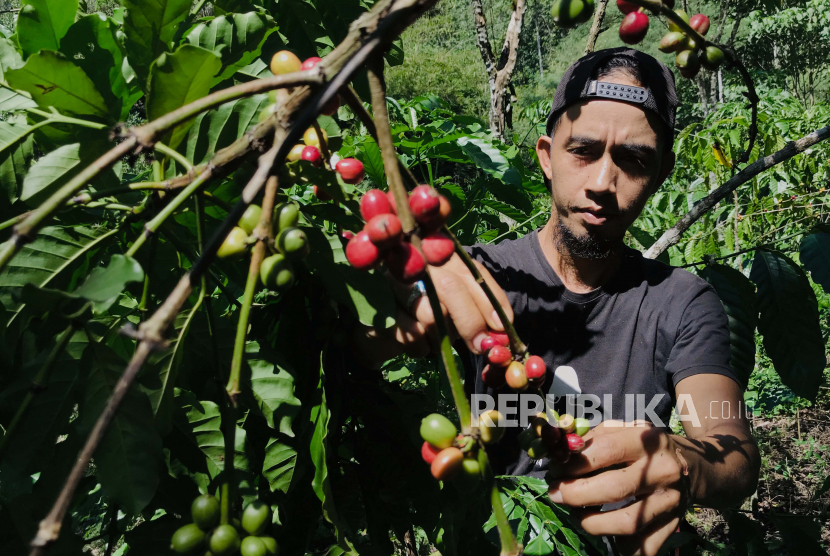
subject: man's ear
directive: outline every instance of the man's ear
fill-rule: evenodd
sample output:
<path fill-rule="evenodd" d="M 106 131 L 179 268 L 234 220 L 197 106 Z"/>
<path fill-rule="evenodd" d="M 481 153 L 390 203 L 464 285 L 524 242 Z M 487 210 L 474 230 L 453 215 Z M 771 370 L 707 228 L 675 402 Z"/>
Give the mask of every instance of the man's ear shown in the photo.
<path fill-rule="evenodd" d="M 540 136 L 537 142 L 536 148 L 536 152 L 539 164 L 544 174 L 550 182 L 551 178 L 551 151 L 552 139 L 548 136 Z"/>

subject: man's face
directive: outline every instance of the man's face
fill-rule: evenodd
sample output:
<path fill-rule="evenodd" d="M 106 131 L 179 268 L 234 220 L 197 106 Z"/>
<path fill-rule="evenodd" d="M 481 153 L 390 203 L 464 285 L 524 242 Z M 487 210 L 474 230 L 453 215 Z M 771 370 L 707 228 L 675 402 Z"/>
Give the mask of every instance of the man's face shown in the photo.
<path fill-rule="evenodd" d="M 617 101 L 596 99 L 582 102 L 569 108 L 562 116 L 553 138 L 541 137 L 537 145 L 537 153 L 542 169 L 552 184 L 553 209 L 559 216 L 558 234 L 560 242 L 575 256 L 586 258 L 603 258 L 621 247 L 626 230 L 637 219 L 650 195 L 661 185 L 673 168 L 674 156 L 669 145 L 658 145 L 659 118 L 635 105 Z M 641 85 L 626 75 L 615 73 L 602 80 L 627 85 Z"/>

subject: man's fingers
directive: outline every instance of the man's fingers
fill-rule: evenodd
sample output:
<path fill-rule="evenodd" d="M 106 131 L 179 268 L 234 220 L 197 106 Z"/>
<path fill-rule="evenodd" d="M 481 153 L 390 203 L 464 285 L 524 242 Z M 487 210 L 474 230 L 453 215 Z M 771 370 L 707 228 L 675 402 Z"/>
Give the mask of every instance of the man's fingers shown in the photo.
<path fill-rule="evenodd" d="M 594 535 L 633 535 L 638 532 L 658 518 L 675 515 L 681 502 L 681 494 L 678 490 L 669 489 L 655 492 L 632 504 L 621 509 L 603 512 L 599 511 L 586 512 L 581 514 L 580 524 L 587 533 Z"/>
<path fill-rule="evenodd" d="M 572 476 L 581 476 L 617 464 L 630 463 L 654 453 L 658 451 L 665 439 L 662 430 L 654 427 L 628 427 L 616 429 L 615 435 L 610 427 L 600 430 L 594 429 L 585 435 L 586 447 L 580 454 L 574 454 L 563 468 L 565 474 Z"/>
<path fill-rule="evenodd" d="M 416 319 L 426 331 L 436 349 L 440 342 L 437 335 L 435 317 L 428 297 L 422 297 L 412 304 L 412 311 Z M 445 323 L 450 323 L 449 313 L 445 305 L 441 302 L 441 308 Z M 448 327 L 448 333 L 452 332 L 452 328 Z"/>
<path fill-rule="evenodd" d="M 669 537 L 677 530 L 680 521 L 680 517 L 667 517 L 662 519 L 658 519 L 642 531 L 632 536 L 625 536 L 615 537 L 617 547 L 622 555 L 627 556 L 656 556 Z"/>
<path fill-rule="evenodd" d="M 464 341 L 469 349 L 475 353 L 480 353 L 480 343 L 487 336 L 488 324 L 486 320 L 474 299 L 467 277 L 473 278 L 468 274 L 461 276 L 440 266 L 431 270 L 433 281 L 443 304 L 445 305 L 459 335 Z M 476 283 L 476 289 L 480 289 Z"/>
<path fill-rule="evenodd" d="M 464 274 L 465 278 L 468 282 L 473 299 L 485 318 L 489 328 L 499 331 L 503 331 L 504 327 L 499 318 L 495 310 L 483 289 L 475 280 L 471 274 Z M 486 268 L 477 261 L 473 261 L 487 284 L 493 292 L 496 298 L 503 309 L 508 318 L 512 323 L 513 317 L 512 308 L 503 289 L 499 286 Z"/>

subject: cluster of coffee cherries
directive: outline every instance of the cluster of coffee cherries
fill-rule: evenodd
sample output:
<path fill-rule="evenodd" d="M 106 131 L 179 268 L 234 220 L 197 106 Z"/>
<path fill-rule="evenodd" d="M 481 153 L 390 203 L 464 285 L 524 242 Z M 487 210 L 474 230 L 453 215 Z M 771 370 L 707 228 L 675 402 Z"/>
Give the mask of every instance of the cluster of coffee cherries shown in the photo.
<path fill-rule="evenodd" d="M 444 416 L 436 413 L 423 418 L 420 428 L 420 433 L 423 440 L 421 451 L 422 458 L 430 467 L 431 474 L 439 481 L 452 481 L 455 486 L 463 491 L 473 490 L 482 479 L 482 469 L 477 457 L 478 453 L 478 445 L 473 437 L 459 434 L 454 424 Z M 494 444 L 502 438 L 505 432 L 503 416 L 496 409 L 484 413 L 472 424 L 474 429 L 478 429 L 480 442 L 485 446 Z"/>
<path fill-rule="evenodd" d="M 306 130 L 303 136 L 303 142 L 294 146 L 286 157 L 289 162 L 304 160 L 316 167 L 322 167 L 324 163 L 321 144 L 328 142 L 328 136 L 325 130 L 321 129 L 320 137 L 315 128 L 311 127 Z M 285 50 L 276 53 L 272 58 L 270 66 L 271 71 L 274 75 L 278 75 L 301 71 L 311 71 L 323 60 L 318 57 L 312 57 L 302 61 L 292 52 Z M 342 158 L 334 164 L 334 169 L 340 176 L 344 183 L 355 185 L 361 182 L 365 176 L 364 166 L 359 160 L 352 158 Z M 328 116 L 335 115 L 341 104 L 339 96 L 335 96 L 330 102 L 323 107 L 321 114 Z M 260 121 L 271 115 L 276 108 L 276 92 L 271 97 L 273 103 L 260 114 Z M 331 200 L 331 196 L 317 185 L 313 185 L 314 195 L 321 200 Z"/>
<path fill-rule="evenodd" d="M 617 7 L 625 16 L 620 25 L 619 30 L 620 39 L 627 44 L 638 44 L 645 38 L 648 32 L 650 23 L 649 16 L 645 13 L 645 9 L 631 2 L 624 0 L 617 0 Z M 663 3 L 672 9 L 674 6 L 674 0 L 663 0 Z"/>
<path fill-rule="evenodd" d="M 278 205 L 274 210 L 272 221 L 275 239 L 274 246 L 277 252 L 263 260 L 260 269 L 261 282 L 265 287 L 283 293 L 293 286 L 295 279 L 295 272 L 292 263 L 303 260 L 310 252 L 310 245 L 304 231 L 298 227 L 299 219 L 299 206 L 291 202 Z M 217 252 L 217 257 L 225 259 L 233 259 L 241 257 L 254 240 L 251 236 L 259 221 L 261 213 L 261 206 L 251 204 L 240 219 L 237 226 L 232 229 Z"/>
<path fill-rule="evenodd" d="M 582 418 L 575 418 L 568 414 L 559 415 L 555 412 L 546 413 L 540 412 L 532 418 L 529 427 L 519 434 L 519 443 L 522 449 L 526 451 L 529 457 L 537 460 L 547 457 L 557 463 L 566 463 L 572 454 L 581 452 L 585 447 L 585 441 L 583 437 L 590 429 L 589 420 Z"/>
<path fill-rule="evenodd" d="M 515 360 L 509 346 L 509 338 L 505 333 L 490 331 L 488 336 L 481 341 L 481 350 L 489 362 L 482 368 L 482 380 L 487 387 L 497 389 L 507 384 L 511 389 L 521 392 L 531 388 L 540 388 L 544 385 L 546 378 L 546 365 L 541 357 L 533 355 L 527 356 L 524 362 Z"/>
<path fill-rule="evenodd" d="M 347 259 L 353 267 L 362 270 L 370 270 L 384 261 L 391 274 L 404 283 L 413 283 L 422 277 L 427 263 L 434 265 L 442 265 L 450 259 L 454 251 L 454 242 L 440 229 L 449 217 L 451 208 L 448 200 L 428 185 L 419 185 L 409 194 L 409 207 L 419 227 L 423 257 L 411 244 L 408 237 L 403 233 L 401 222 L 398 218 L 394 197 L 391 191 L 387 193 L 374 189 L 367 192 L 361 197 L 360 210 L 366 223 L 363 230 L 355 235 L 348 233 L 343 234 L 349 240 L 345 250 Z"/>
<path fill-rule="evenodd" d="M 725 58 L 724 52 L 716 46 L 708 46 L 704 49 L 692 38 L 683 33 L 680 27 L 670 20 L 669 31 L 662 39 L 659 48 L 663 53 L 676 53 L 676 65 L 679 69 L 682 76 L 692 80 L 699 72 L 702 67 L 712 71 L 716 70 L 723 62 Z M 701 35 L 705 36 L 709 31 L 711 24 L 709 17 L 703 14 L 696 14 L 690 17 L 684 10 L 675 10 L 675 13 Z"/>
<path fill-rule="evenodd" d="M 268 505 L 258 500 L 250 503 L 244 510 L 240 519 L 234 519 L 232 524 L 219 525 L 221 511 L 219 500 L 210 494 L 204 494 L 194 499 L 191 508 L 193 522 L 178 529 L 171 538 L 171 550 L 176 553 L 197 555 L 228 556 L 239 554 L 243 556 L 277 556 L 279 549 L 276 539 L 266 534 L 271 521 L 271 511 Z"/>
<path fill-rule="evenodd" d="M 588 21 L 592 18 L 595 7 L 595 0 L 554 0 L 551 9 L 551 17 L 556 25 L 562 27 L 572 27 Z"/>

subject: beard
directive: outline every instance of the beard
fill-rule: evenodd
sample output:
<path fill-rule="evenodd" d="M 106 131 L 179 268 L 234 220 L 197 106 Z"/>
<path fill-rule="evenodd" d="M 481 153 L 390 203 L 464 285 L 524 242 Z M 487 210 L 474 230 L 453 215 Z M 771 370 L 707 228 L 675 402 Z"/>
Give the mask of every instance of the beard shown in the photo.
<path fill-rule="evenodd" d="M 608 239 L 596 236 L 589 231 L 587 235 L 583 237 L 577 236 L 559 218 L 554 228 L 553 238 L 555 246 L 560 253 L 576 258 L 595 260 L 606 259 L 623 249 L 624 243 L 622 239 Z"/>

